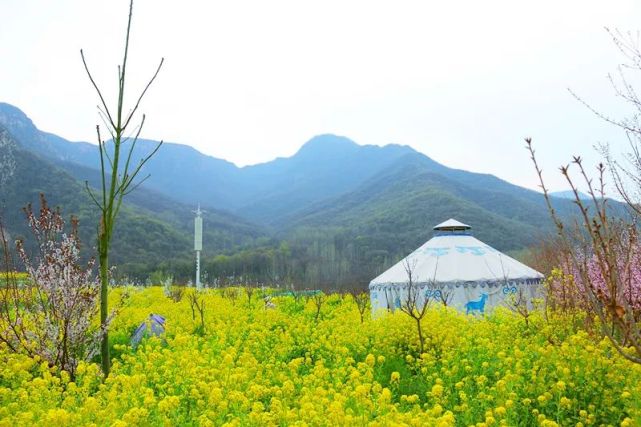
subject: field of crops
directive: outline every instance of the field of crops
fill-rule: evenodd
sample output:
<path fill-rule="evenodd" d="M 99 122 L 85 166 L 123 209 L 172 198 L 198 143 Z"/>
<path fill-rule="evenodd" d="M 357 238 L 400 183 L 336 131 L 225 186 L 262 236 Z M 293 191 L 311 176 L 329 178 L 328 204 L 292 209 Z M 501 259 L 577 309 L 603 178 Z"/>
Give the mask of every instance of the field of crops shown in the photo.
<path fill-rule="evenodd" d="M 327 298 L 318 317 L 313 302 L 291 297 L 274 298 L 276 307 L 267 309 L 256 291 L 250 309 L 245 294 L 233 297 L 208 290 L 204 296 L 204 332 L 185 295 L 178 303 L 164 296 L 161 288 L 129 289 L 130 295 L 112 327 L 113 371 L 104 384 L 96 364 L 80 364 L 76 381 L 38 361 L 0 349 L 0 426 L 35 424 L 48 425 L 345 425 L 550 425 L 641 425 L 641 366 L 626 361 L 614 352 L 608 342 L 573 328 L 581 319 L 532 317 L 528 326 L 520 316 L 500 310 L 484 320 L 435 307 L 422 320 L 427 337 L 425 354 L 419 354 L 414 321 L 402 312 L 362 321 L 352 297 L 333 295 Z M 166 316 L 167 333 L 163 338 L 151 338 L 133 350 L 128 344 L 132 332 L 151 312 Z M 120 299 L 121 288 L 112 294 L 114 302 Z"/>

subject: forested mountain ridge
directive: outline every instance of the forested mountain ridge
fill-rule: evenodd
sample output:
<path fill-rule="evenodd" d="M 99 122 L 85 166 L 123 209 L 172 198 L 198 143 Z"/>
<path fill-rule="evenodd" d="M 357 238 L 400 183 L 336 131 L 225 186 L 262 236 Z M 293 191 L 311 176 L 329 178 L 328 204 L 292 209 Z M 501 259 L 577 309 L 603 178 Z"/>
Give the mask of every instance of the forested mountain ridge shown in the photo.
<path fill-rule="evenodd" d="M 506 250 L 516 249 L 532 243 L 537 233 L 542 231 L 534 225 L 520 221 L 521 212 L 508 208 L 510 204 L 518 202 L 525 209 L 535 208 L 544 216 L 545 205 L 532 206 L 508 194 L 489 190 L 473 189 L 446 177 L 428 170 L 410 162 L 403 162 L 382 175 L 368 181 L 356 190 L 336 198 L 317 204 L 306 211 L 285 220 L 288 228 L 334 226 L 351 227 L 361 234 L 387 234 L 384 240 L 395 241 L 400 234 L 408 244 L 407 250 L 417 247 L 431 236 L 433 226 L 452 216 L 465 222 L 474 224 L 474 232 L 478 237 Z M 517 234 L 519 239 L 510 239 Z"/>
<path fill-rule="evenodd" d="M 44 193 L 50 205 L 60 207 L 66 220 L 72 215 L 78 217 L 80 224 L 80 235 L 88 257 L 94 254 L 96 227 L 99 217 L 97 209 L 90 199 L 83 183 L 74 178 L 73 174 L 47 160 L 43 156 L 24 149 L 4 126 L 0 123 L 0 217 L 10 239 L 25 238 L 30 241 L 30 235 L 22 208 L 29 204 L 38 207 L 40 194 Z M 192 208 L 169 200 L 164 196 L 145 189 L 140 189 L 127 198 L 123 206 L 114 238 L 112 257 L 115 263 L 125 265 L 124 271 L 138 272 L 149 269 L 167 259 L 188 259 L 192 252 Z M 209 215 L 206 232 L 207 244 L 206 249 L 211 252 L 229 251 L 253 245 L 255 240 L 265 236 L 262 229 L 225 213 L 211 211 Z M 95 169 L 85 173 L 96 175 Z M 81 168 L 76 163 L 73 168 Z"/>
<path fill-rule="evenodd" d="M 172 239 L 181 250 L 158 253 L 153 247 L 144 255 L 144 243 L 131 249 L 130 262 L 139 262 L 137 258 L 182 259 L 180 270 L 188 273 L 192 226 L 191 209 L 199 202 L 205 209 L 206 250 L 204 262 L 212 274 L 282 277 L 286 275 L 307 282 L 363 281 L 408 253 L 430 237 L 434 225 L 450 217 L 469 223 L 478 237 L 500 250 L 517 250 L 531 245 L 552 229 L 548 212 L 541 194 L 509 183 L 494 176 L 449 168 L 406 146 L 392 144 L 385 146 L 359 145 L 347 138 L 334 135 L 319 135 L 304 144 L 293 156 L 243 168 L 201 153 L 189 146 L 166 143 L 141 173 L 152 177 L 127 199 L 128 206 L 139 221 L 162 224 L 177 233 Z M 98 184 L 98 150 L 93 144 L 72 142 L 40 130 L 16 107 L 0 103 L 0 121 L 15 138 L 20 148 L 80 183 Z M 139 140 L 133 160 L 143 157 L 155 147 L 156 141 Z M 574 207 L 570 200 L 555 198 L 555 206 L 562 215 L 569 214 Z M 91 209 L 78 201 L 70 201 L 73 208 Z M 158 264 L 166 268 L 170 261 Z M 161 233 L 151 234 L 161 239 Z"/>
<path fill-rule="evenodd" d="M 371 179 L 383 176 L 392 176 L 404 168 L 416 174 L 428 172 L 444 177 L 449 184 L 448 191 L 454 191 L 460 197 L 473 200 L 502 216 L 539 227 L 549 224 L 540 193 L 511 184 L 492 175 L 475 173 L 449 168 L 408 147 L 392 144 L 382 147 L 369 145 L 361 146 L 347 138 L 333 135 L 319 135 L 304 144 L 295 155 L 260 164 L 239 168 L 229 162 L 202 154 L 191 147 L 167 142 L 142 173 L 151 175 L 145 186 L 170 198 L 193 205 L 198 203 L 230 212 L 256 222 L 282 229 L 284 223 L 314 206 L 357 190 Z M 65 169 L 73 168 L 74 163 L 93 170 L 99 162 L 96 146 L 86 143 L 72 143 L 54 135 L 38 131 L 24 113 L 12 106 L 0 103 L 0 122 L 26 136 L 19 140 L 27 149 L 38 152 L 57 162 L 62 161 Z M 139 140 L 133 160 L 141 158 L 155 147 L 156 141 Z M 560 209 L 571 209 L 571 204 L 559 201 Z M 77 173 L 76 178 L 83 180 L 89 178 Z M 488 198 L 478 197 L 478 193 L 492 196 Z M 532 206 L 540 206 L 530 214 Z"/>
<path fill-rule="evenodd" d="M 141 175 L 150 175 L 144 186 L 175 200 L 192 205 L 200 203 L 207 207 L 222 209 L 263 224 L 270 224 L 281 215 L 304 207 L 319 200 L 340 195 L 355 188 L 367 179 L 384 169 L 405 153 L 416 152 L 407 146 L 390 145 L 385 147 L 361 146 L 346 138 L 332 135 L 321 135 L 310 139 L 293 157 L 276 159 L 270 162 L 240 168 L 229 162 L 205 155 L 186 145 L 166 143 L 143 169 Z M 95 169 L 99 163 L 98 148 L 88 143 L 67 141 L 55 135 L 40 131 L 22 111 L 11 105 L 0 103 L 0 122 L 8 128 L 23 147 L 67 168 L 77 165 Z M 133 156 L 134 164 L 153 150 L 158 142 L 139 138 Z M 77 178 L 83 181 L 91 177 L 76 173 Z"/>

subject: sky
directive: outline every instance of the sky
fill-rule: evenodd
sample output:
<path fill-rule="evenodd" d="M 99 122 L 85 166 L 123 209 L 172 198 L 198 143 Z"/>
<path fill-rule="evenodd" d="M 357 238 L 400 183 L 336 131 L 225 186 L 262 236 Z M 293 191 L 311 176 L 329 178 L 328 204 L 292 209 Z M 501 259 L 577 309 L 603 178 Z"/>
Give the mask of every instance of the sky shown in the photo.
<path fill-rule="evenodd" d="M 628 143 L 622 131 L 598 118 L 568 92 L 570 88 L 595 108 L 614 117 L 626 117 L 632 109 L 616 97 L 607 77 L 624 61 L 604 27 L 637 33 L 641 16 L 641 3 L 633 0 L 495 1 L 444 1 L 273 0 L 197 1 L 135 0 L 125 105 L 131 105 L 163 56 L 166 62 L 140 109 L 148 116 L 142 137 L 190 145 L 204 153 L 244 166 L 294 154 L 302 144 L 317 134 L 330 133 L 346 136 L 361 144 L 385 145 L 391 143 L 407 145 L 450 167 L 491 174 L 521 186 L 536 189 L 538 182 L 522 139 L 532 136 L 548 186 L 557 191 L 567 187 L 557 168 L 580 154 L 591 169 L 600 159 L 593 145 L 608 142 L 615 153 L 625 152 Z M 20 107 L 39 128 L 74 141 L 94 142 L 98 99 L 83 69 L 79 49 L 84 49 L 91 70 L 113 106 L 129 0 L 0 0 L 0 100 Z"/>

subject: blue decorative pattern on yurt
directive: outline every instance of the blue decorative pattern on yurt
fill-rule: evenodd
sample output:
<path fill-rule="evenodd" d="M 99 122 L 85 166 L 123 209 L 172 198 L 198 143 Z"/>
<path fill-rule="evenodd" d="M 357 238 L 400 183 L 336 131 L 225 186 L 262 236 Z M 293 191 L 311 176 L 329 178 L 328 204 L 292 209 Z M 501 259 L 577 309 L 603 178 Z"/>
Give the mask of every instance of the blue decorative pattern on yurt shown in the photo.
<path fill-rule="evenodd" d="M 469 253 L 473 255 L 480 256 L 484 255 L 486 253 L 484 249 L 482 247 L 478 246 L 470 246 L 466 247 L 462 246 L 455 246 L 457 252 L 462 253 L 462 254 Z"/>
<path fill-rule="evenodd" d="M 442 247 L 436 248 L 429 247 L 423 249 L 423 253 L 430 256 L 434 256 L 438 257 L 448 255 L 449 253 L 450 248 L 446 247 Z"/>

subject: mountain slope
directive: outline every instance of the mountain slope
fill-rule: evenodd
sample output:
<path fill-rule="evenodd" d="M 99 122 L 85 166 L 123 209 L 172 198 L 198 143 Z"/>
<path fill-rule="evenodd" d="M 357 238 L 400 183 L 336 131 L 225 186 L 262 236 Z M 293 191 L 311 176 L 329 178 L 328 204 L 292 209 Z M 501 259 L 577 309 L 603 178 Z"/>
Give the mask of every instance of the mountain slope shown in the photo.
<path fill-rule="evenodd" d="M 533 243 L 536 236 L 541 234 L 546 230 L 521 220 L 522 214 L 514 209 L 506 214 L 500 206 L 513 204 L 515 197 L 496 191 L 484 191 L 467 187 L 448 178 L 422 168 L 419 161 L 410 166 L 404 159 L 384 174 L 368 181 L 356 190 L 331 200 L 315 205 L 308 210 L 284 219 L 287 224 L 285 234 L 302 227 L 349 227 L 355 235 L 375 235 L 379 241 L 378 245 L 391 253 L 411 251 L 428 239 L 432 234 L 432 226 L 451 216 L 473 225 L 475 234 L 487 243 L 503 250 L 521 248 Z M 545 206 L 536 206 L 541 215 L 540 222 L 544 223 Z M 524 209 L 532 210 L 536 207 L 525 205 Z"/>
<path fill-rule="evenodd" d="M 5 180 L 2 187 L 2 196 L 3 224 L 13 238 L 25 237 L 28 243 L 31 238 L 21 207 L 31 204 L 37 209 L 40 192 L 45 194 L 51 206 L 62 206 L 66 221 L 72 213 L 79 218 L 81 239 L 86 246 L 93 247 L 95 239 L 95 226 L 98 222 L 98 215 L 82 185 L 65 172 L 48 163 L 36 155 L 20 148 L 6 129 L 0 126 L 0 138 L 3 152 L 9 152 L 15 167 Z M 120 228 L 114 237 L 114 262 L 122 262 L 130 256 L 135 256 L 142 262 L 150 261 L 151 252 L 145 252 L 139 243 L 145 240 L 150 234 L 161 236 L 154 243 L 158 251 L 176 254 L 174 242 L 188 243 L 184 237 L 162 222 L 152 222 L 141 224 L 140 217 L 127 207 L 122 214 Z M 5 161 L 2 166 L 3 173 L 7 170 Z M 10 151 L 4 151 L 5 147 Z"/>
<path fill-rule="evenodd" d="M 320 200 L 336 196 L 352 190 L 365 181 L 390 165 L 401 156 L 415 151 L 408 147 L 391 145 L 385 147 L 361 146 L 346 138 L 332 135 L 320 135 L 307 142 L 294 156 L 256 165 L 239 168 L 229 162 L 205 155 L 188 146 L 166 142 L 150 162 L 141 170 L 141 176 L 150 175 L 144 186 L 163 194 L 172 199 L 193 205 L 199 204 L 232 212 L 247 219 L 265 224 L 271 224 L 282 215 L 308 206 Z M 93 144 L 67 141 L 55 135 L 40 131 L 22 111 L 6 103 L 0 103 L 0 124 L 4 124 L 13 134 L 23 147 L 69 170 L 77 165 L 94 170 L 100 162 L 97 148 Z M 135 148 L 132 159 L 134 164 L 149 154 L 157 145 L 156 141 L 139 139 Z M 82 181 L 91 178 L 81 174 L 90 171 L 76 168 L 75 176 Z"/>
<path fill-rule="evenodd" d="M 197 203 L 231 212 L 238 216 L 279 229 L 287 228 L 287 221 L 321 203 L 350 193 L 377 176 L 393 176 L 394 168 L 408 169 L 417 173 L 428 172 L 447 178 L 443 183 L 444 189 L 503 217 L 538 227 L 546 227 L 550 222 L 540 194 L 508 183 L 494 176 L 449 168 L 406 146 L 390 145 L 384 147 L 372 146 L 361 146 L 346 138 L 332 135 L 320 135 L 307 142 L 294 156 L 256 165 L 239 168 L 228 162 L 204 155 L 187 146 L 166 143 L 141 173 L 152 175 L 144 186 L 172 199 L 195 206 Z M 73 143 L 38 130 L 20 110 L 7 104 L 0 104 L 0 123 L 9 123 L 23 137 L 18 139 L 26 148 L 53 160 L 80 180 L 91 179 L 91 171 L 98 163 L 98 155 L 96 147 L 85 143 Z M 155 147 L 156 141 L 140 140 L 135 151 L 134 160 L 142 158 Z M 572 212 L 572 205 L 559 200 L 557 204 L 562 214 Z M 77 168 L 75 164 L 88 169 Z"/>
<path fill-rule="evenodd" d="M 235 184 L 229 185 L 238 169 L 236 166 L 226 161 L 203 155 L 191 147 L 178 144 L 166 143 L 149 164 L 141 172 L 142 177 L 148 174 L 152 176 L 146 183 L 146 187 L 156 190 L 175 200 L 195 205 L 200 202 L 213 206 L 223 205 L 234 193 Z M 0 124 L 6 127 L 22 147 L 38 155 L 55 163 L 62 163 L 66 168 L 74 164 L 95 170 L 99 164 L 98 146 L 84 142 L 72 142 L 58 136 L 38 130 L 31 120 L 18 108 L 6 103 L 0 103 Z M 135 148 L 132 160 L 135 165 L 158 145 L 156 141 L 139 139 Z M 130 147 L 125 143 L 125 150 Z M 84 181 L 84 177 L 78 176 Z"/>
<path fill-rule="evenodd" d="M 0 202 L 3 224 L 12 238 L 31 237 L 20 208 L 30 203 L 38 207 L 39 193 L 44 193 L 52 206 L 61 206 L 66 219 L 72 214 L 79 218 L 81 238 L 86 247 L 93 247 L 95 240 L 95 227 L 98 222 L 98 211 L 91 201 L 83 185 L 69 173 L 35 154 L 23 149 L 8 130 L 0 124 L 0 155 L 1 187 Z M 136 264 L 140 265 L 155 264 L 170 258 L 190 258 L 193 251 L 193 215 L 190 207 L 178 204 L 162 196 L 143 189 L 139 189 L 127 198 L 119 217 L 113 242 L 112 261 L 118 264 Z M 255 239 L 265 235 L 260 229 L 244 221 L 223 213 L 214 211 L 208 213 L 205 219 L 205 252 L 212 254 L 252 244 Z M 87 170 L 86 174 L 95 175 L 96 171 Z"/>
<path fill-rule="evenodd" d="M 204 219 L 205 223 L 204 234 L 204 250 L 213 253 L 232 250 L 239 247 L 249 245 L 257 238 L 266 236 L 267 232 L 263 227 L 258 226 L 227 212 L 208 208 Z M 177 202 L 169 198 L 164 194 L 148 188 L 141 186 L 127 196 L 125 200 L 128 206 L 134 208 L 139 212 L 156 217 L 170 224 L 189 236 L 193 235 L 193 211 L 196 207 Z M 75 178 L 81 181 L 87 181 L 92 188 L 100 188 L 100 174 L 98 170 L 82 166 L 75 163 L 58 161 L 56 165 L 61 167 Z"/>
<path fill-rule="evenodd" d="M 244 203 L 236 212 L 256 221 L 271 224 L 279 224 L 282 216 L 306 207 L 318 201 L 337 196 L 353 190 L 367 180 L 388 167 L 405 155 L 414 151 L 409 147 L 393 145 L 383 147 L 371 146 L 360 146 L 346 138 L 333 135 L 321 135 L 310 139 L 292 158 L 278 159 L 268 163 L 247 167 L 242 169 L 244 187 L 252 188 L 252 200 Z"/>
<path fill-rule="evenodd" d="M 0 125 L 4 126 L 11 134 L 18 144 L 27 150 L 37 154 L 43 158 L 70 161 L 81 164 L 85 164 L 93 160 L 94 154 L 97 150 L 96 146 L 83 142 L 74 143 L 55 135 L 38 130 L 26 114 L 16 107 L 9 104 L 0 102 Z"/>

